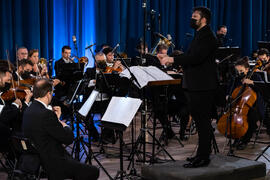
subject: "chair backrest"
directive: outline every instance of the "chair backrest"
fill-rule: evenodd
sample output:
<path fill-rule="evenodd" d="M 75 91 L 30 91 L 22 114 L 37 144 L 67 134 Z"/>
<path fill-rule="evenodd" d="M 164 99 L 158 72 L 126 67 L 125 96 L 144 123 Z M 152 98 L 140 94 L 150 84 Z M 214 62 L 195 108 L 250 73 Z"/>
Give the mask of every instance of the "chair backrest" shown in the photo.
<path fill-rule="evenodd" d="M 11 138 L 11 142 L 12 148 L 16 157 L 18 161 L 18 169 L 26 173 L 36 174 L 40 168 L 41 162 L 40 164 L 40 159 L 39 154 L 31 140 L 27 138 L 18 136 L 12 136 Z"/>

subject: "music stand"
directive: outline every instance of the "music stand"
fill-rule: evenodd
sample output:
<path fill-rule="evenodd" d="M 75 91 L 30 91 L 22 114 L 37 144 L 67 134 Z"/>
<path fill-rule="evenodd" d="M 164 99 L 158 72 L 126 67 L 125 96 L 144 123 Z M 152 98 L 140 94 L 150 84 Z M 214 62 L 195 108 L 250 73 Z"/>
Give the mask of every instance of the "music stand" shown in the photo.
<path fill-rule="evenodd" d="M 86 154 L 87 158 L 86 159 L 86 163 L 88 158 L 89 163 L 92 164 L 91 161 L 92 156 L 93 158 L 102 169 L 109 178 L 110 180 L 113 179 L 107 171 L 102 165 L 100 162 L 95 156 L 91 148 L 91 144 L 90 140 L 91 140 L 90 132 L 91 120 L 89 121 L 85 119 L 89 113 L 99 93 L 97 90 L 93 90 L 91 94 L 90 94 L 88 98 L 85 102 L 81 107 L 79 111 L 78 112 L 77 117 L 79 117 L 84 120 L 85 123 L 87 127 L 88 131 L 88 138 L 89 144 L 86 144 L 87 147 L 88 145 L 88 154 Z M 85 142 L 83 140 L 82 142 L 84 147 Z"/>
<path fill-rule="evenodd" d="M 112 97 L 107 109 L 101 120 L 101 126 L 112 129 L 117 131 L 119 136 L 120 142 L 119 141 L 120 151 L 120 169 L 117 173 L 114 179 L 118 179 L 119 174 L 120 175 L 120 179 L 122 180 L 125 175 L 126 177 L 126 173 L 123 168 L 123 147 L 122 149 L 123 141 L 123 133 L 129 125 L 134 117 L 140 106 L 142 102 L 140 99 L 125 97 Z"/>

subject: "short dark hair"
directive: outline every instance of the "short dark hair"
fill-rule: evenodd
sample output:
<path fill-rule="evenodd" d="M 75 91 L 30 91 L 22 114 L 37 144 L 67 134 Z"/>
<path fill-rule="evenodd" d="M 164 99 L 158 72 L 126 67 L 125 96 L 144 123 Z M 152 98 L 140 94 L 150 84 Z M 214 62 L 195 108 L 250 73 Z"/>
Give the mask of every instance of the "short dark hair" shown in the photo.
<path fill-rule="evenodd" d="M 0 77 L 2 77 L 7 73 L 5 72 L 10 72 L 11 74 L 12 69 L 10 69 L 11 62 L 9 66 L 9 62 L 6 60 L 0 60 Z"/>
<path fill-rule="evenodd" d="M 260 48 L 262 49 L 259 49 L 257 53 L 258 55 L 258 56 L 266 54 L 268 56 L 269 56 L 269 52 L 268 49 L 264 48 Z"/>
<path fill-rule="evenodd" d="M 227 26 L 223 25 L 218 26 L 218 29 L 216 30 L 220 31 L 222 27 L 223 28 L 227 28 Z"/>
<path fill-rule="evenodd" d="M 101 51 L 106 55 L 114 50 L 112 49 L 114 48 L 108 47 L 106 48 L 105 48 Z"/>
<path fill-rule="evenodd" d="M 33 49 L 29 51 L 29 53 L 28 57 L 30 57 L 35 53 L 40 51 L 37 49 Z"/>
<path fill-rule="evenodd" d="M 243 67 L 248 68 L 250 67 L 249 63 L 249 59 L 248 56 L 246 56 L 236 61 L 235 66 L 239 66 L 237 65 L 241 66 L 245 66 Z"/>
<path fill-rule="evenodd" d="M 32 66 L 33 66 L 33 64 L 30 60 L 26 59 L 22 59 L 21 61 L 18 61 L 18 66 L 20 66 L 24 67 L 28 64 Z"/>
<path fill-rule="evenodd" d="M 48 92 L 52 92 L 53 90 L 52 84 L 49 80 L 44 78 L 45 79 L 40 79 L 35 82 L 33 89 L 33 97 L 36 98 L 41 98 L 45 96 Z"/>
<path fill-rule="evenodd" d="M 201 7 L 195 7 L 193 8 L 193 12 L 198 11 L 200 12 L 201 18 L 205 18 L 206 19 L 206 23 L 209 24 L 210 24 L 211 20 L 211 12 L 209 8 L 200 6 Z"/>
<path fill-rule="evenodd" d="M 62 52 L 64 52 L 67 48 L 67 50 L 71 50 L 71 47 L 66 45 L 62 47 Z"/>
<path fill-rule="evenodd" d="M 159 52 L 164 49 L 167 50 L 168 50 L 168 46 L 164 44 L 159 44 L 157 47 L 157 52 Z"/>

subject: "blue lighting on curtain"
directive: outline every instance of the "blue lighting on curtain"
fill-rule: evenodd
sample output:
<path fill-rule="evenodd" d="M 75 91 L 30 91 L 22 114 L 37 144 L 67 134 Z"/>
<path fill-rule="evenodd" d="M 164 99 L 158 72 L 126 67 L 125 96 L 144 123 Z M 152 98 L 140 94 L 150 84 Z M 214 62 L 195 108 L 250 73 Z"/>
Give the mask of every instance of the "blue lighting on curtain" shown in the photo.
<path fill-rule="evenodd" d="M 88 57 L 89 61 L 88 66 L 91 67 L 94 65 L 92 56 L 89 50 L 84 49 L 91 44 L 95 43 L 95 25 L 94 6 L 95 0 L 86 0 L 82 1 L 76 0 L 77 1 L 69 0 L 59 0 L 54 2 L 54 14 L 53 37 L 54 40 L 53 45 L 53 56 L 55 61 L 61 58 L 61 48 L 65 45 L 69 45 L 72 49 L 72 56 L 76 56 L 80 57 L 84 56 Z M 74 44 L 72 40 L 72 36 L 76 36 L 77 42 L 78 51 L 77 53 Z"/>

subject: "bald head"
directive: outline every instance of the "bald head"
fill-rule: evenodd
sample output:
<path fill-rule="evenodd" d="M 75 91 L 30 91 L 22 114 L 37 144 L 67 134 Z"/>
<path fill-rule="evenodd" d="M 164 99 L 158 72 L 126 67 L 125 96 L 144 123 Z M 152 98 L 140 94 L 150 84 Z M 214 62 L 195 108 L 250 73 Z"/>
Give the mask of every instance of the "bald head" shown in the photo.
<path fill-rule="evenodd" d="M 36 98 L 42 98 L 46 96 L 48 92 L 52 93 L 52 83 L 47 79 L 41 79 L 37 81 L 34 86 L 33 91 L 33 97 Z"/>

